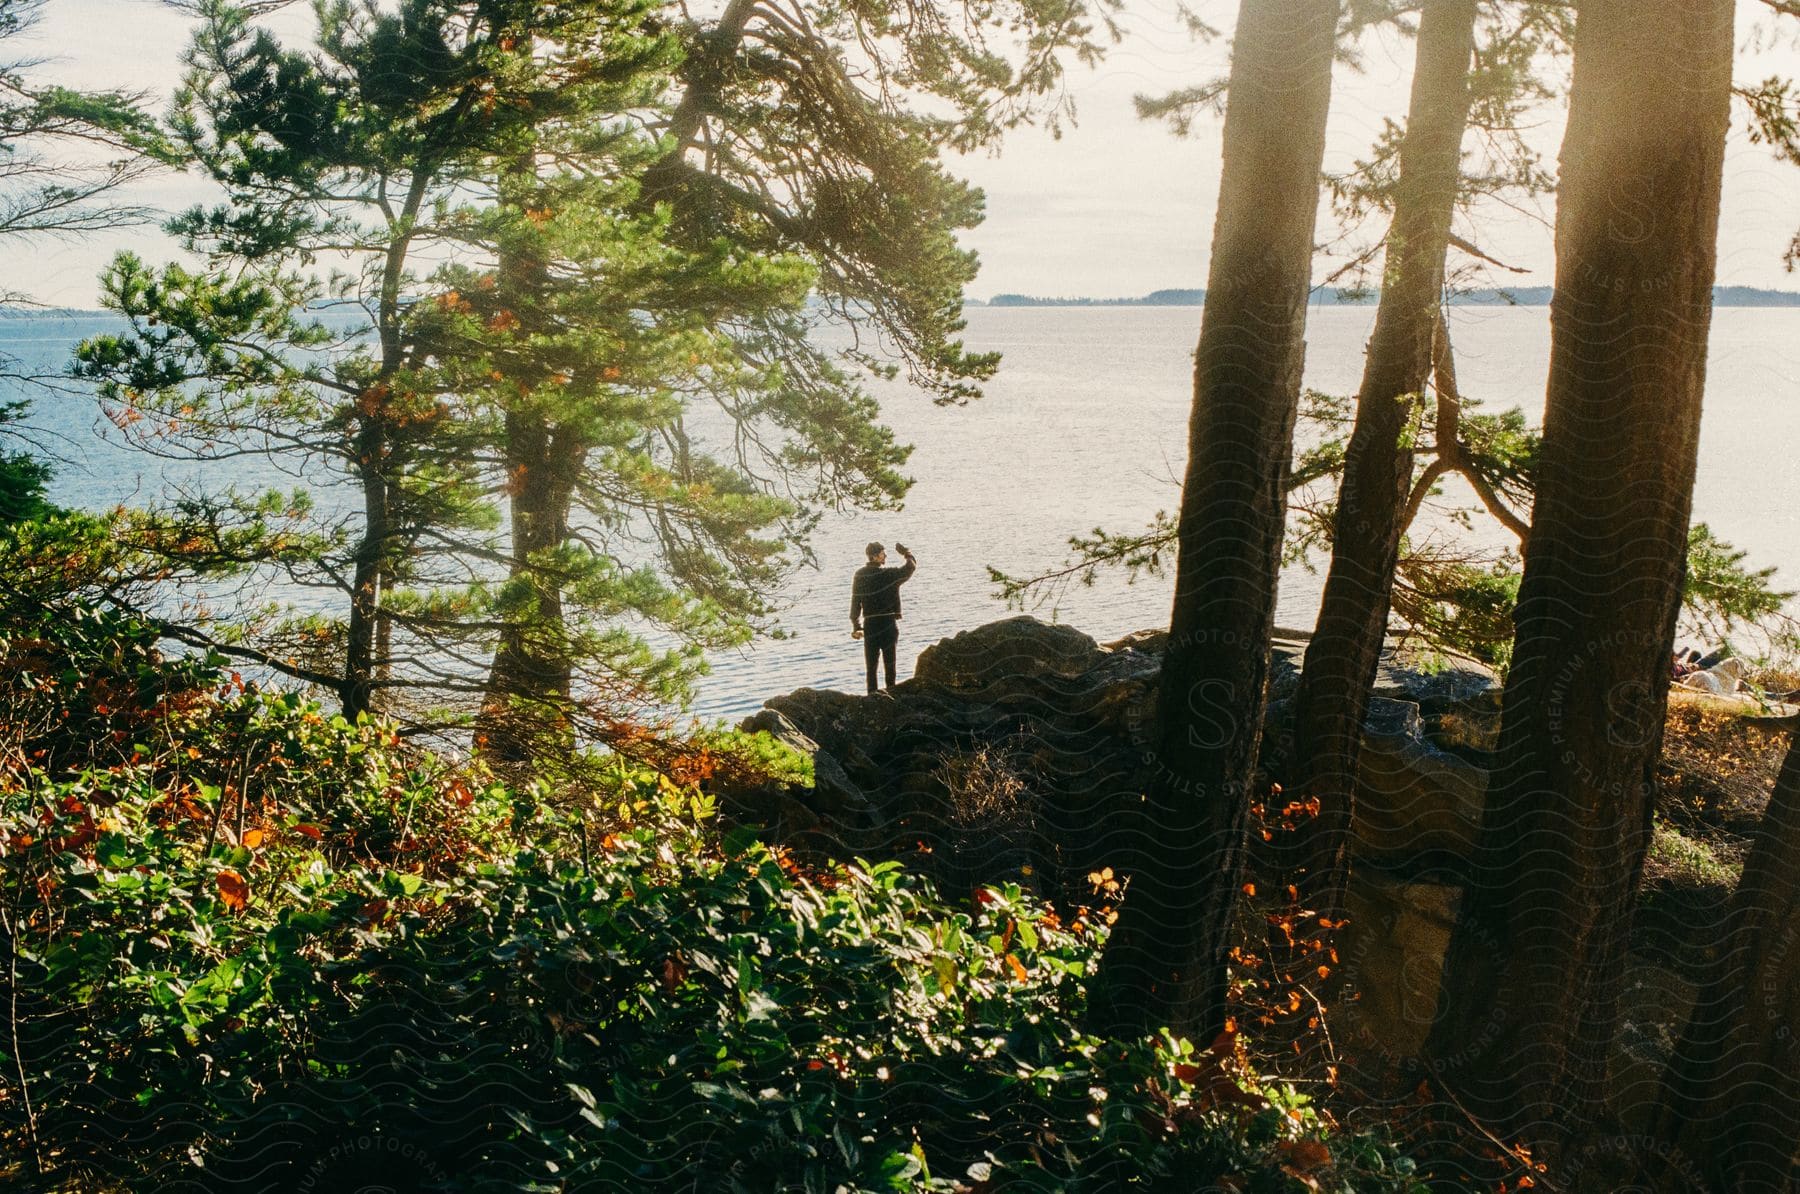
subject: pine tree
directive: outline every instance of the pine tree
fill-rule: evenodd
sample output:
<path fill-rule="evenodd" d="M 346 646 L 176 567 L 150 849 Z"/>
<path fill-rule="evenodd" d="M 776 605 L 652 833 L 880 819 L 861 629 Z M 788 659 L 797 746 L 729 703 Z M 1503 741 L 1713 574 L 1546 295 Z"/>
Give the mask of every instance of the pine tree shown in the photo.
<path fill-rule="evenodd" d="M 1552 357 L 1533 521 L 1517 610 L 1514 660 L 1506 685 L 1501 738 L 1473 873 L 1446 964 L 1442 999 L 1426 1050 L 1433 1066 L 1469 1109 L 1504 1133 L 1552 1145 L 1574 1125 L 1599 1113 L 1632 903 L 1649 839 L 1674 634 L 1681 600 L 1715 267 L 1722 167 L 1731 88 L 1733 4 L 1594 0 L 1580 8 L 1557 221 L 1557 289 L 1552 311 Z"/>
<path fill-rule="evenodd" d="M 1473 97 L 1471 83 L 1478 12 L 1476 0 L 1431 0 L 1421 15 L 1410 110 L 1401 147 L 1380 301 L 1347 450 L 1333 529 L 1331 561 L 1315 635 L 1308 647 L 1296 702 L 1296 736 L 1304 762 L 1299 794 L 1320 801 L 1320 815 L 1306 829 L 1303 852 L 1295 859 L 1309 903 L 1323 919 L 1338 920 L 1347 868 L 1356 768 L 1363 718 L 1387 628 L 1390 590 L 1405 528 L 1403 512 L 1412 488 L 1415 459 L 1402 440 L 1430 375 L 1441 305 L 1453 212 L 1462 172 L 1462 147 Z"/>
<path fill-rule="evenodd" d="M 221 525 L 263 530 L 262 549 L 245 560 L 280 569 L 289 581 L 339 593 L 346 612 L 276 624 L 238 644 L 256 659 L 336 689 L 349 716 L 370 710 L 379 691 L 430 678 L 476 693 L 484 627 L 489 559 L 500 558 L 493 444 L 500 430 L 490 393 L 470 384 L 468 361 L 505 328 L 475 323 L 475 305 L 456 288 L 494 207 L 497 161 L 513 157 L 538 125 L 583 112 L 616 119 L 664 85 L 674 48 L 638 2 L 557 11 L 555 52 L 522 62 L 513 50 L 528 27 L 544 36 L 538 5 L 411 0 L 392 11 L 340 3 L 321 6 L 315 52 L 284 48 L 240 6 L 206 5 L 172 126 L 228 198 L 220 207 L 186 213 L 171 224 L 206 267 L 153 269 L 125 253 L 105 278 L 106 301 L 132 321 L 132 332 L 83 344 L 76 371 L 97 381 L 116 418 L 147 448 L 217 461 L 264 455 L 281 462 L 316 500 L 279 501 L 225 489 L 186 502 Z M 668 593 L 639 579 L 636 604 L 652 614 L 668 610 Z M 631 229 L 607 227 L 594 252 L 630 244 Z M 638 650 L 629 659 L 643 674 L 673 666 Z M 460 683 L 440 661 L 463 654 Z M 395 668 L 400 659 L 423 661 L 422 676 Z M 213 550 L 205 540 L 180 545 L 188 552 Z M 613 56 L 596 71 L 593 46 Z"/>
<path fill-rule="evenodd" d="M 1170 638 L 1160 680 L 1155 770 L 1146 803 L 1130 830 L 1133 854 L 1127 899 L 1104 958 L 1099 1018 L 1116 1030 L 1169 1025 L 1209 1037 L 1224 1025 L 1230 931 L 1242 876 L 1253 772 L 1260 736 L 1285 510 L 1285 487 L 1300 388 L 1304 330 L 1339 5 L 1318 0 L 1243 0 L 1236 37 L 1224 138 L 1224 163 L 1209 285 L 1195 367 L 1195 392 L 1178 534 L 1179 552 Z"/>
<path fill-rule="evenodd" d="M 941 28 L 927 45 L 871 9 L 789 44 L 776 8 L 746 12 L 738 35 L 789 56 L 723 52 L 714 35 L 653 0 L 543 6 L 511 0 L 409 0 L 395 11 L 325 6 L 315 53 L 283 48 L 240 7 L 207 6 L 175 125 L 229 201 L 175 223 L 207 268 L 153 270 L 125 255 L 108 275 L 108 297 L 135 329 L 85 345 L 78 364 L 141 444 L 215 460 L 265 452 L 286 459 L 312 497 L 305 503 L 222 491 L 187 503 L 241 544 L 232 561 L 340 594 L 347 613 L 265 625 L 231 645 L 300 677 L 332 686 L 353 716 L 378 703 L 422 726 L 451 724 L 479 708 L 482 734 L 502 757 L 569 746 L 578 717 L 600 731 L 615 712 L 683 699 L 708 647 L 740 642 L 768 622 L 768 593 L 824 507 L 897 502 L 904 456 L 853 370 L 906 371 L 943 401 L 964 401 L 996 362 L 952 341 L 973 259 L 953 237 L 979 215 L 979 196 L 941 170 L 941 147 L 985 139 L 1009 121 L 1003 99 L 1047 88 L 1059 48 L 1087 32 L 1060 4 L 1054 33 L 1027 39 L 1042 57 L 1014 76 L 968 46 L 938 62 L 934 48 L 963 44 Z M 915 92 L 969 100 L 961 120 L 929 119 L 857 90 L 832 38 L 861 27 L 903 43 L 890 63 Z M 816 324 L 837 316 L 893 341 L 898 363 L 864 351 L 845 364 L 817 347 Z M 1012 0 L 980 17 L 1044 7 Z M 219 558 L 208 535 L 180 545 Z"/>
<path fill-rule="evenodd" d="M 671 519 L 659 499 L 650 528 L 689 590 L 707 595 L 742 634 L 765 622 L 769 582 L 785 556 L 804 553 L 804 536 L 825 508 L 894 506 L 904 492 L 904 451 L 876 421 L 877 407 L 857 375 L 904 376 L 940 402 L 966 402 L 998 364 L 995 355 L 966 352 L 959 342 L 963 291 L 977 264 L 954 238 L 980 219 L 980 195 L 943 170 L 942 150 L 987 144 L 1033 112 L 1061 73 L 1059 54 L 1096 52 L 1082 5 L 1006 0 L 949 11 L 923 4 L 759 4 L 734 0 L 713 20 L 689 17 L 673 26 L 683 48 L 674 105 L 655 125 L 666 151 L 645 173 L 637 210 L 669 212 L 668 241 L 701 255 L 725 250 L 748 259 L 792 261 L 810 270 L 813 305 L 733 304 L 697 287 L 688 302 L 725 333 L 694 386 L 713 400 L 713 419 L 733 441 L 735 479 L 697 451 L 692 407 L 676 411 L 651 456 L 662 493 L 707 494 L 707 506 Z M 574 540 L 599 449 L 581 402 L 509 410 L 506 469 L 521 482 L 512 497 L 509 618 L 490 673 L 484 732 L 503 754 L 527 754 L 534 723 L 563 736 L 577 680 L 586 603 L 558 561 Z M 729 550 L 719 532 L 754 510 L 771 537 Z M 827 323 L 854 328 L 856 347 L 842 360 L 823 350 L 816 332 Z M 510 277 L 529 292 L 549 275 L 521 248 Z M 517 173 L 515 210 L 531 203 L 537 179 L 529 168 Z M 1015 30 L 1012 46 L 992 44 L 996 25 Z"/>

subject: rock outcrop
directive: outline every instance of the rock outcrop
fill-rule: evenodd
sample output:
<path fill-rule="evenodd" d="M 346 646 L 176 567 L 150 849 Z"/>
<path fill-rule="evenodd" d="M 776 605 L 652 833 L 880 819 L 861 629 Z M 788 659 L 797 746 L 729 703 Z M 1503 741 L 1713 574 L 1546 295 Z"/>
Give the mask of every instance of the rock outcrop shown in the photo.
<path fill-rule="evenodd" d="M 1107 863 L 1117 812 L 1140 798 L 1148 772 L 1164 634 L 1146 631 L 1105 645 L 1071 628 L 1020 616 L 972 629 L 925 648 L 910 679 L 879 698 L 809 688 L 772 699 L 743 726 L 763 730 L 814 756 L 817 786 L 793 797 L 784 814 L 789 827 L 824 836 L 837 851 L 880 852 L 911 843 L 930 850 L 941 877 L 1005 878 L 991 869 L 1002 856 L 1053 891 L 1057 876 L 1080 875 Z M 1492 673 L 1468 660 L 1435 670 L 1409 665 L 1392 652 L 1383 661 L 1365 731 L 1363 781 L 1358 796 L 1359 856 L 1387 868 L 1441 870 L 1470 855 L 1485 793 L 1484 730 L 1497 711 L 1499 687 Z M 1265 765 L 1278 775 L 1288 749 L 1287 706 L 1298 680 L 1306 640 L 1282 631 L 1275 639 Z"/>

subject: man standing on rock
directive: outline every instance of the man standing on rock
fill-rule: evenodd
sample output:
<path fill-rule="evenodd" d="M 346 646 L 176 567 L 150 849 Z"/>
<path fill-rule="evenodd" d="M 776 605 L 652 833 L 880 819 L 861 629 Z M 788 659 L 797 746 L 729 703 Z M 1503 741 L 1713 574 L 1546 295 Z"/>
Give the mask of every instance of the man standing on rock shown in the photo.
<path fill-rule="evenodd" d="M 868 693 L 877 693 L 877 660 L 885 664 L 886 688 L 891 691 L 895 683 L 898 621 L 901 617 L 900 587 L 916 571 L 916 561 L 908 548 L 896 542 L 896 549 L 906 561 L 902 567 L 886 568 L 886 549 L 879 542 L 867 544 L 866 553 L 868 562 L 854 574 L 851 605 L 852 637 L 864 640 Z"/>

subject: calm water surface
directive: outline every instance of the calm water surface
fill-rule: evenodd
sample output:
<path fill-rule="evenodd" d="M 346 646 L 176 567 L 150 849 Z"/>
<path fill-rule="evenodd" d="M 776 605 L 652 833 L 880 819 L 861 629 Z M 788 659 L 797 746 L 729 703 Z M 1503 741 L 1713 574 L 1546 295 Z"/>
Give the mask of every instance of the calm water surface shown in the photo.
<path fill-rule="evenodd" d="M 904 541 L 917 553 L 921 569 L 907 587 L 900 656 L 904 677 L 919 649 L 941 637 L 1005 614 L 986 574 L 989 564 L 1015 574 L 1045 568 L 1065 558 L 1067 536 L 1099 527 L 1128 530 L 1175 504 L 1185 449 L 1191 358 L 1201 312 L 1191 308 L 976 308 L 969 311 L 968 345 L 1005 354 L 1001 372 L 977 403 L 946 410 L 897 385 L 880 389 L 886 420 L 916 449 L 906 470 L 916 482 L 903 511 L 830 516 L 815 541 L 821 568 L 797 574 L 782 593 L 788 637 L 717 657 L 696 710 L 706 716 L 740 716 L 775 694 L 806 685 L 854 690 L 861 684 L 861 646 L 849 639 L 848 584 L 867 540 Z M 1800 482 L 1800 309 L 1721 309 L 1715 314 L 1695 516 L 1791 580 L 1800 579 L 1800 512 L 1779 498 Z M 1549 350 L 1547 308 L 1457 308 L 1454 328 L 1463 390 L 1494 410 L 1519 404 L 1535 418 L 1541 410 Z M 99 507 L 153 492 L 179 471 L 119 447 L 89 398 L 39 396 L 33 420 L 65 457 L 53 490 L 60 502 Z M 1073 587 L 1037 615 L 1063 620 L 1103 639 L 1167 621 L 1169 582 L 1103 577 L 1093 588 Z M 1316 308 L 1310 313 L 1307 386 L 1331 392 L 1355 391 L 1373 308 Z M 0 346 L 30 371 L 56 371 L 76 340 L 109 326 L 103 322 L 0 322 Z M 1309 625 L 1323 578 L 1292 569 L 1283 581 L 1277 620 L 1288 625 Z"/>

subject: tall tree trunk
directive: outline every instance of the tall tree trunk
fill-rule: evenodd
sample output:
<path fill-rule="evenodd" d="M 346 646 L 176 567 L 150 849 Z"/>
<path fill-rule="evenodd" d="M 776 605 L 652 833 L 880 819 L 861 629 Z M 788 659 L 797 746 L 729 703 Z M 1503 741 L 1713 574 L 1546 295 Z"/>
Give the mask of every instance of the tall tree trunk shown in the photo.
<path fill-rule="evenodd" d="M 1722 941 L 1700 986 L 1697 1003 L 1670 1064 L 1656 1134 L 1666 1147 L 1651 1150 L 1657 1169 L 1645 1182 L 1669 1194 L 1694 1188 L 1697 1176 L 1719 1194 L 1781 1193 L 1792 1188 L 1793 1158 L 1800 1135 L 1800 741 L 1791 744 L 1728 912 Z"/>
<path fill-rule="evenodd" d="M 1154 774 L 1146 802 L 1126 833 L 1131 879 L 1122 914 L 1106 952 L 1096 1016 L 1115 1032 L 1165 1025 L 1209 1035 L 1223 1025 L 1230 926 L 1240 883 L 1251 785 L 1260 736 L 1285 511 L 1285 495 L 1304 354 L 1304 329 L 1339 6 L 1336 0 L 1242 0 L 1235 39 L 1213 255 L 1196 364 L 1189 455 L 1178 528 L 1179 554 L 1171 633 L 1161 680 Z"/>
<path fill-rule="evenodd" d="M 508 476 L 511 543 L 508 584 L 514 600 L 492 662 L 478 734 L 486 739 L 489 756 L 504 762 L 523 762 L 569 737 L 572 666 L 564 618 L 563 581 L 542 558 L 568 543 L 574 494 L 587 449 L 578 431 L 558 423 L 552 412 L 529 406 L 506 411 L 504 461 Z M 534 312 L 548 283 L 548 267 L 538 253 L 515 243 L 500 248 L 496 290 L 518 321 L 518 339 L 526 341 L 538 321 Z M 532 207 L 539 183 L 535 153 L 521 153 L 502 180 L 502 200 L 520 211 Z M 523 385 L 542 380 L 540 363 L 519 358 L 510 365 L 511 380 Z"/>
<path fill-rule="evenodd" d="M 381 349 L 381 369 L 358 403 L 361 422 L 355 442 L 355 473 L 362 487 L 364 532 L 354 557 L 344 670 L 339 692 L 343 715 L 350 720 L 373 710 L 373 694 L 378 671 L 386 671 L 391 660 L 385 644 L 390 632 L 382 607 L 385 581 L 393 574 L 392 554 L 399 528 L 394 525 L 393 500 L 397 481 L 390 475 L 392 442 L 383 399 L 387 384 L 403 360 L 401 287 L 415 223 L 433 176 L 428 169 L 414 173 L 400 209 L 389 225 L 389 239 L 382 270 L 376 326 Z"/>
<path fill-rule="evenodd" d="M 1386 633 L 1391 592 L 1412 481 L 1413 451 L 1402 444 L 1403 432 L 1430 375 L 1452 217 L 1461 171 L 1461 150 L 1471 104 L 1469 77 L 1475 45 L 1476 0 L 1426 0 L 1419 28 L 1414 76 L 1378 313 L 1366 361 L 1335 519 L 1332 555 L 1315 636 L 1307 649 L 1296 705 L 1296 736 L 1303 767 L 1301 792 L 1320 801 L 1320 815 L 1306 827 L 1293 858 L 1311 907 L 1335 921 L 1342 901 L 1361 726 Z"/>
<path fill-rule="evenodd" d="M 1708 337 L 1732 62 L 1733 0 L 1585 0 L 1578 17 L 1569 121 L 1562 156 L 1551 365 L 1533 523 L 1515 618 L 1514 661 L 1505 692 L 1502 734 L 1471 882 L 1446 964 L 1444 992 L 1426 1049 L 1429 1063 L 1469 1109 L 1505 1134 L 1550 1146 L 1604 1107 L 1603 1084 L 1631 911 L 1648 841 L 1689 525 Z"/>
<path fill-rule="evenodd" d="M 388 569 L 388 552 L 393 530 L 389 504 L 389 487 L 383 463 L 387 448 L 385 426 L 376 415 L 369 416 L 358 436 L 357 455 L 364 500 L 364 531 L 354 558 L 350 615 L 347 628 L 345 668 L 339 694 L 343 714 L 349 721 L 373 710 L 373 694 L 377 665 L 377 630 L 381 619 L 382 581 Z"/>
<path fill-rule="evenodd" d="M 572 661 L 566 638 L 561 580 L 543 562 L 542 556 L 567 544 L 575 487 L 588 450 L 575 430 L 551 426 L 533 412 L 519 412 L 506 415 L 507 463 L 512 473 L 510 586 L 527 594 L 503 631 L 490 670 L 486 705 L 480 728 L 491 756 L 507 763 L 527 760 L 551 742 L 567 739 L 572 686 Z"/>

